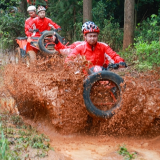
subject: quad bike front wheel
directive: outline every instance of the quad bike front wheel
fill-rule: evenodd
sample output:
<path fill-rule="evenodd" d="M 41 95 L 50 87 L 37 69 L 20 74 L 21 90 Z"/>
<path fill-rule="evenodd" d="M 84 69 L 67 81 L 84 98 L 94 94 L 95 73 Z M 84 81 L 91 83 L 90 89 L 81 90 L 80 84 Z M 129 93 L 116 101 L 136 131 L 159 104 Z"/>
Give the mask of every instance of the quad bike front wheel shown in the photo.
<path fill-rule="evenodd" d="M 121 90 L 120 83 L 124 82 L 123 81 L 123 79 L 118 75 L 112 72 L 108 71 L 101 71 L 96 73 L 95 73 L 88 76 L 84 83 L 84 87 L 83 96 L 85 104 L 85 105 L 91 116 L 96 117 L 94 116 L 101 118 L 111 118 L 114 114 L 114 109 L 119 108 L 121 101 Z"/>
<path fill-rule="evenodd" d="M 26 63 L 27 67 L 30 67 L 30 65 L 36 62 L 36 53 L 33 51 L 28 51 L 26 57 Z"/>

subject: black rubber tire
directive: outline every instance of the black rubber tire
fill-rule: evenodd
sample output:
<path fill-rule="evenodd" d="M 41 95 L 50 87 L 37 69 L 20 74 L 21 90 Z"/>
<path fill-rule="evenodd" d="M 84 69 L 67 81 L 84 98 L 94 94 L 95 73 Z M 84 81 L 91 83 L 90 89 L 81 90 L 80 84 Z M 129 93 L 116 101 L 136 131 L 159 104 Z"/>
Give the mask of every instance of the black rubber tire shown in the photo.
<path fill-rule="evenodd" d="M 91 116 L 96 117 L 94 116 L 101 118 L 110 118 L 114 115 L 114 111 L 112 111 L 116 108 L 119 108 L 121 102 L 121 98 L 120 98 L 118 103 L 112 108 L 110 110 L 104 111 L 101 110 L 96 107 L 92 102 L 90 98 L 90 95 L 91 89 L 94 83 L 100 80 L 109 80 L 115 83 L 120 91 L 121 91 L 120 83 L 123 83 L 123 79 L 118 75 L 112 72 L 108 71 L 101 71 L 96 73 L 95 73 L 88 76 L 84 83 L 84 85 L 83 96 L 86 108 L 90 114 Z"/>
<path fill-rule="evenodd" d="M 30 67 L 30 63 L 31 64 L 35 63 L 36 59 L 37 61 L 36 54 L 34 51 L 28 51 L 26 57 L 26 63 L 27 67 Z"/>
<path fill-rule="evenodd" d="M 41 36 L 38 41 L 38 45 L 40 50 L 44 56 L 49 56 L 50 54 L 50 56 L 58 53 L 55 49 L 52 51 L 50 51 L 47 49 L 46 48 L 44 45 L 44 39 L 45 37 L 50 35 L 54 35 L 54 31 L 45 31 Z M 61 39 L 62 38 L 59 34 L 55 32 L 58 37 L 58 39 Z"/>

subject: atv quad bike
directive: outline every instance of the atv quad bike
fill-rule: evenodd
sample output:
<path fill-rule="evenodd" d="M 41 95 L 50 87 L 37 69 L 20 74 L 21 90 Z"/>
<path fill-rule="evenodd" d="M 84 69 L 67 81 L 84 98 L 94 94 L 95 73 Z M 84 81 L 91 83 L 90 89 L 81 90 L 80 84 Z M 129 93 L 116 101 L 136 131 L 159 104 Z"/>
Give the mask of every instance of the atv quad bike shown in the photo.
<path fill-rule="evenodd" d="M 18 64 L 20 62 L 25 62 L 28 67 L 30 64 L 35 62 L 37 58 L 37 55 L 39 55 L 43 57 L 55 55 L 54 54 L 58 52 L 54 49 L 54 47 L 55 45 L 52 39 L 53 35 L 56 34 L 61 43 L 66 44 L 65 38 L 61 37 L 57 32 L 53 31 L 46 31 L 42 32 L 40 37 L 31 37 L 32 40 L 29 44 L 27 41 L 27 37 L 19 37 L 16 39 L 17 45 L 16 49 L 15 50 L 15 63 Z"/>

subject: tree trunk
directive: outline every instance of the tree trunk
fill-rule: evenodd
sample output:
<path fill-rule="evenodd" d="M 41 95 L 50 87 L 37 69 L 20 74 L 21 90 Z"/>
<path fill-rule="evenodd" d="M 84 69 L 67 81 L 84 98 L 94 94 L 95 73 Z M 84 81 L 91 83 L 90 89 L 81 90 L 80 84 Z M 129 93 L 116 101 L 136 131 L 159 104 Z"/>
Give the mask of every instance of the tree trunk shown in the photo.
<path fill-rule="evenodd" d="M 27 1 L 26 0 L 22 0 L 20 4 L 20 12 L 26 16 L 27 17 L 28 16 L 27 9 Z"/>
<path fill-rule="evenodd" d="M 92 21 L 92 0 L 83 0 L 83 23 L 87 21 Z"/>
<path fill-rule="evenodd" d="M 125 0 L 124 7 L 124 30 L 123 45 L 123 49 L 126 49 L 129 45 L 133 44 L 134 34 L 134 10 L 135 0 Z"/>

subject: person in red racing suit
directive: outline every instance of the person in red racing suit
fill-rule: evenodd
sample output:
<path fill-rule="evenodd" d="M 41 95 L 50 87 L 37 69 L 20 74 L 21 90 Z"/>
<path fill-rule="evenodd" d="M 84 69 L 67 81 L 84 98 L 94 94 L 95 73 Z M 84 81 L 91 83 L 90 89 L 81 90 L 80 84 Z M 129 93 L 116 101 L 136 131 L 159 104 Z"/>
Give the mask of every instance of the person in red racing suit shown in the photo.
<path fill-rule="evenodd" d="M 39 6 L 37 11 L 38 13 L 38 17 L 34 18 L 31 23 L 31 25 L 33 29 L 33 31 L 37 29 L 39 30 L 34 32 L 32 32 L 34 33 L 30 36 L 37 37 L 41 36 L 41 32 L 45 31 L 46 30 L 50 30 L 50 28 L 53 28 L 58 30 L 59 32 L 61 29 L 61 27 L 50 19 L 46 17 L 45 16 L 45 10 L 46 10 L 43 6 Z"/>
<path fill-rule="evenodd" d="M 88 61 L 92 62 L 93 66 L 108 66 L 109 63 L 119 63 L 119 66 L 122 67 L 126 67 L 126 64 L 122 58 L 105 43 L 101 42 L 98 42 L 98 35 L 100 31 L 98 27 L 94 23 L 95 22 L 90 22 L 85 22 L 82 27 L 82 30 L 85 38 L 85 42 L 78 44 L 67 57 L 65 62 L 67 62 L 71 60 L 79 54 L 82 55 L 84 55 Z M 55 41 L 55 48 L 60 50 L 61 49 L 63 48 L 58 39 L 55 35 L 53 38 L 53 41 Z"/>
<path fill-rule="evenodd" d="M 29 6 L 27 9 L 27 11 L 30 16 L 30 17 L 25 20 L 25 33 L 27 37 L 30 37 L 32 33 L 33 30 L 31 28 L 31 23 L 33 19 L 37 16 L 36 13 L 36 7 L 34 6 Z"/>
<path fill-rule="evenodd" d="M 68 56 L 66 59 L 66 62 L 72 59 L 72 57 L 76 57 L 78 54 L 83 55 L 85 56 L 88 61 L 92 62 L 93 66 L 94 65 L 102 66 L 106 64 L 107 66 L 110 63 L 115 63 L 124 62 L 124 60 L 106 44 L 101 42 L 97 42 L 96 45 L 92 46 L 87 42 L 84 42 L 84 43 L 77 45 Z"/>

